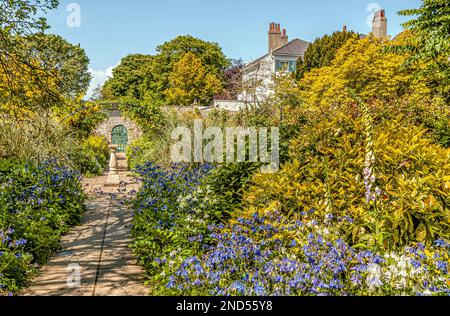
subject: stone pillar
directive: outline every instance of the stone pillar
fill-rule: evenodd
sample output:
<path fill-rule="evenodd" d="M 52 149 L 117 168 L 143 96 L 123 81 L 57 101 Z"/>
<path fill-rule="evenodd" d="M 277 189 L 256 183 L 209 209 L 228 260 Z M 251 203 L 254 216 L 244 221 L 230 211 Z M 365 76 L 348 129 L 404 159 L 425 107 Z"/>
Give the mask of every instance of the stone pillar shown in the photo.
<path fill-rule="evenodd" d="M 107 187 L 119 187 L 120 185 L 120 180 L 117 167 L 117 160 L 116 156 L 117 146 L 115 145 L 111 145 L 110 148 L 111 153 L 110 156 L 109 171 L 107 179 L 105 185 Z"/>

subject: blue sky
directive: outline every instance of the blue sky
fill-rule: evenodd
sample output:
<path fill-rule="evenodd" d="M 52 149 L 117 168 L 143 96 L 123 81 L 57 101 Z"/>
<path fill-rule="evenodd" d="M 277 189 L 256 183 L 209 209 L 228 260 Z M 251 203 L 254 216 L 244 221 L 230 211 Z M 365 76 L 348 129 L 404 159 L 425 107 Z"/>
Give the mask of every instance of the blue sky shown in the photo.
<path fill-rule="evenodd" d="M 419 7 L 421 0 L 233 0 L 71 0 L 61 0 L 59 8 L 47 15 L 52 32 L 61 35 L 70 42 L 80 44 L 86 51 L 91 61 L 91 71 L 94 77 L 92 87 L 102 83 L 124 56 L 136 53 L 154 54 L 156 46 L 177 36 L 189 34 L 202 39 L 219 43 L 228 57 L 249 61 L 266 53 L 268 24 L 273 21 L 280 23 L 282 27 L 287 29 L 290 38 L 299 38 L 309 41 L 328 33 L 341 29 L 345 24 L 349 29 L 362 33 L 369 33 L 371 29 L 367 23 L 373 8 L 382 8 L 386 10 L 389 26 L 388 33 L 393 36 L 402 31 L 400 24 L 406 19 L 395 14 L 402 9 Z M 67 18 L 73 17 L 67 6 L 72 3 L 77 4 L 81 12 L 80 27 L 68 27 Z"/>

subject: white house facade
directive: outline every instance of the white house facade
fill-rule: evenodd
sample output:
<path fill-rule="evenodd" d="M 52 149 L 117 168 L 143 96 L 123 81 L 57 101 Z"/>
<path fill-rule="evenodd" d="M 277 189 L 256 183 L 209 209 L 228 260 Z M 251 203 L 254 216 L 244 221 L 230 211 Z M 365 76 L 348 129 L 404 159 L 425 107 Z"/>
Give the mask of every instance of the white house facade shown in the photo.
<path fill-rule="evenodd" d="M 268 53 L 265 55 L 247 64 L 242 71 L 242 93 L 238 96 L 237 100 L 218 100 L 214 101 L 214 107 L 230 111 L 239 111 L 247 107 L 255 106 L 260 102 L 267 100 L 273 93 L 273 89 L 274 83 L 273 78 L 278 74 L 292 73 L 296 71 L 297 65 L 299 58 L 303 59 L 310 43 L 299 38 L 289 41 L 286 29 L 281 30 L 280 24 L 270 23 L 268 35 Z M 374 36 L 380 38 L 387 38 L 387 20 L 384 10 L 380 10 L 374 14 L 372 29 Z M 343 30 L 346 31 L 345 25 Z"/>

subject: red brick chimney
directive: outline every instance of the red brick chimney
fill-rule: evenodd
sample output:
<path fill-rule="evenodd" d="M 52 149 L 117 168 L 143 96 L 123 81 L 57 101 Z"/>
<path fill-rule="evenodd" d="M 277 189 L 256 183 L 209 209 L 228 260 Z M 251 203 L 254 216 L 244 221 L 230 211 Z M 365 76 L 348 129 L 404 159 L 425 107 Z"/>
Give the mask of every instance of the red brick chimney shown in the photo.
<path fill-rule="evenodd" d="M 288 37 L 286 29 L 283 29 L 282 31 L 281 42 L 281 46 L 285 46 L 284 45 L 288 44 L 289 40 L 289 37 Z"/>
<path fill-rule="evenodd" d="M 282 46 L 282 37 L 281 28 L 280 24 L 278 24 L 274 22 L 272 22 L 269 27 L 268 38 L 268 47 L 269 53 L 270 53 L 281 46 Z"/>
<path fill-rule="evenodd" d="M 386 38 L 387 36 L 387 30 L 388 26 L 387 23 L 387 19 L 385 15 L 385 10 L 381 10 L 376 12 L 375 13 L 373 21 L 372 31 L 375 37 L 380 38 Z"/>

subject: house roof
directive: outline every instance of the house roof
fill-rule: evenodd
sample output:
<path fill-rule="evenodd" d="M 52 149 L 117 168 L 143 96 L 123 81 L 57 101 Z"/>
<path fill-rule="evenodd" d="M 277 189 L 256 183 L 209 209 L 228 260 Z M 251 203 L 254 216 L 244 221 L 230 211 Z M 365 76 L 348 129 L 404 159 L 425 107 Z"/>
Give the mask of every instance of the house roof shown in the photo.
<path fill-rule="evenodd" d="M 306 51 L 310 44 L 309 42 L 304 41 L 300 39 L 294 39 L 285 45 L 280 47 L 275 50 L 274 50 L 272 54 L 276 56 L 290 56 L 299 57 L 304 55 Z"/>
<path fill-rule="evenodd" d="M 300 39 L 295 39 L 276 49 L 272 52 L 272 55 L 277 56 L 288 56 L 297 57 L 297 58 L 304 55 L 306 51 L 310 44 L 310 43 Z M 270 55 L 271 54 L 266 54 L 261 57 L 247 64 L 245 67 L 246 68 L 250 67 L 256 64 L 263 59 Z"/>

